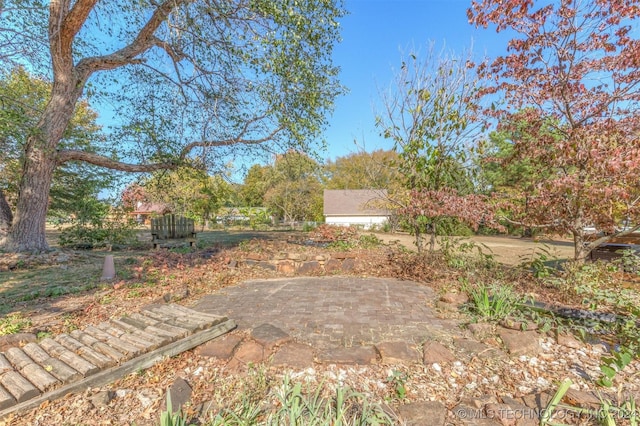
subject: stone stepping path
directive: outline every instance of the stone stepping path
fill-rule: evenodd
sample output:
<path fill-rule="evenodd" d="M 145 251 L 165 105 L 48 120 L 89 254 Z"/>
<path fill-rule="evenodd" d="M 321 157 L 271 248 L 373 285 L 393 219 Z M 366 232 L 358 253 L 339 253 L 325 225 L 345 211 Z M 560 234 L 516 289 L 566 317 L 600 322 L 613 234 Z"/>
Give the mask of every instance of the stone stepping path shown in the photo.
<path fill-rule="evenodd" d="M 45 401 L 60 398 L 66 394 L 109 383 L 137 370 L 148 368 L 163 359 L 196 347 L 235 328 L 235 322 L 223 316 L 204 313 L 175 304 L 167 305 L 151 305 L 138 312 L 69 333 L 43 339 L 37 343 L 31 342 L 19 347 L 11 347 L 0 354 L 0 420 L 14 412 L 35 408 Z"/>

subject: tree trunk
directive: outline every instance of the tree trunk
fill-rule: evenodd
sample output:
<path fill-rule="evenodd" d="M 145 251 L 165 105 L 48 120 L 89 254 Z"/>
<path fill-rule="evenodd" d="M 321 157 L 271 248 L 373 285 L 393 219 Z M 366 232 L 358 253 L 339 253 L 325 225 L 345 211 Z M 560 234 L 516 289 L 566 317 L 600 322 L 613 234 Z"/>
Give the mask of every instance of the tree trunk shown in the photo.
<path fill-rule="evenodd" d="M 430 226 L 430 250 L 432 253 L 435 252 L 436 235 L 437 229 L 436 231 L 436 226 L 435 219 L 434 221 Z"/>
<path fill-rule="evenodd" d="M 46 239 L 45 227 L 50 188 L 56 159 L 51 155 L 47 156 L 42 149 L 35 148 L 33 143 L 28 143 L 27 152 L 19 189 L 19 195 L 14 220 L 5 241 L 4 248 L 10 251 L 20 252 L 31 251 L 45 251 L 49 249 Z"/>
<path fill-rule="evenodd" d="M 415 239 L 415 244 L 417 248 L 417 253 L 422 253 L 423 249 L 423 239 L 421 233 L 420 227 L 419 223 L 414 225 Z"/>
<path fill-rule="evenodd" d="M 587 258 L 590 253 L 589 247 L 585 243 L 584 234 L 575 230 L 573 234 L 574 240 L 574 260 L 578 262 L 583 263 Z"/>
<path fill-rule="evenodd" d="M 0 188 L 0 236 L 4 236 L 9 230 L 13 221 L 13 216 L 10 207 L 2 190 Z"/>
<path fill-rule="evenodd" d="M 46 238 L 45 226 L 51 185 L 54 171 L 57 166 L 57 147 L 73 115 L 74 107 L 82 92 L 82 87 L 66 80 L 64 83 L 53 82 L 51 101 L 47 105 L 40 121 L 34 130 L 33 135 L 28 138 L 25 148 L 24 161 L 19 187 L 15 216 L 7 236 L 0 245 L 3 249 L 14 252 L 34 252 L 47 251 L 49 247 Z"/>

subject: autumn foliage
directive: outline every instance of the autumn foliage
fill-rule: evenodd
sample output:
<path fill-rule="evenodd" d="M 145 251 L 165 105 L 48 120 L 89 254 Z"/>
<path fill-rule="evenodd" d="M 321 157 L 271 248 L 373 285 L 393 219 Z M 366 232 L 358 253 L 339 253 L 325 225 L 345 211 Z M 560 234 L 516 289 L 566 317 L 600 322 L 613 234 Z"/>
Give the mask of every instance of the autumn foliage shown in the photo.
<path fill-rule="evenodd" d="M 506 161 L 532 160 L 540 166 L 539 178 L 534 184 L 531 192 L 521 194 L 523 208 L 517 217 L 523 223 L 573 234 L 576 259 L 584 258 L 592 248 L 616 234 L 616 226 L 622 219 L 640 224 L 640 144 L 638 138 L 640 127 L 637 115 L 640 104 L 640 41 L 634 38 L 633 28 L 640 14 L 640 1 L 631 0 L 561 0 L 541 3 L 528 0 L 479 0 L 473 2 L 468 14 L 471 23 L 483 27 L 493 26 L 498 31 L 508 30 L 516 36 L 509 42 L 507 54 L 481 66 L 479 72 L 493 83 L 482 92 L 495 102 L 487 112 L 489 119 L 498 121 L 500 129 L 511 135 L 514 155 Z M 585 226 L 593 225 L 611 234 L 585 244 Z"/>
<path fill-rule="evenodd" d="M 414 230 L 420 229 L 420 220 L 428 219 L 432 226 L 445 218 L 454 218 L 465 223 L 477 231 L 480 225 L 504 231 L 504 227 L 496 220 L 495 207 L 486 196 L 475 194 L 461 195 L 456 190 L 449 188 L 444 188 L 439 190 L 415 189 L 410 192 L 410 200 L 408 204 L 399 210 L 399 214 L 408 219 L 411 223 Z M 418 241 L 416 246 L 421 247 L 420 242 Z M 416 236 L 419 241 L 419 235 Z"/>

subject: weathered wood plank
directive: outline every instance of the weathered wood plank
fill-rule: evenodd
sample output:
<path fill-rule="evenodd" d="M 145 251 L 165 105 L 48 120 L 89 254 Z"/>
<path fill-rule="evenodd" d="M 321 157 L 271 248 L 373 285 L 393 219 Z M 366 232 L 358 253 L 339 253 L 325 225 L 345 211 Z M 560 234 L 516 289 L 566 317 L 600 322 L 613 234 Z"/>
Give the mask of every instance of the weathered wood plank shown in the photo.
<path fill-rule="evenodd" d="M 170 318 L 192 324 L 199 329 L 203 329 L 211 325 L 212 321 L 207 320 L 188 315 L 179 310 L 173 309 L 173 305 L 155 305 L 151 308 L 154 312 L 158 312 L 169 317 Z"/>
<path fill-rule="evenodd" d="M 52 357 L 36 343 L 30 342 L 22 348 L 26 353 L 48 372 L 49 372 L 61 382 L 66 384 L 79 379 L 82 377 L 80 373 L 60 360 Z"/>
<path fill-rule="evenodd" d="M 172 326 L 177 327 L 183 328 L 189 330 L 189 332 L 193 332 L 197 330 L 199 325 L 191 322 L 182 321 L 176 318 L 171 317 L 158 312 L 153 311 L 149 309 L 146 309 L 142 312 L 146 315 L 155 318 L 164 323 Z"/>
<path fill-rule="evenodd" d="M 22 350 L 32 359 L 36 362 L 42 365 L 42 363 L 46 361 L 52 357 L 42 348 L 36 343 L 31 342 L 22 347 Z"/>
<path fill-rule="evenodd" d="M 150 327 L 154 327 L 162 329 L 175 334 L 181 337 L 185 337 L 187 335 L 191 333 L 191 331 L 186 328 L 169 324 L 167 323 L 158 323 L 158 324 L 154 326 L 150 326 Z"/>
<path fill-rule="evenodd" d="M 130 358 L 134 355 L 132 354 L 120 351 L 116 349 L 108 344 L 96 339 L 90 335 L 83 332 L 79 330 L 74 330 L 69 334 L 73 337 L 79 341 L 114 360 L 116 362 L 120 362 Z"/>
<path fill-rule="evenodd" d="M 60 383 L 57 379 L 46 371 L 43 367 L 38 364 L 21 349 L 13 346 L 5 351 L 5 355 L 7 358 L 21 374 L 41 391 L 45 391 L 55 386 Z"/>
<path fill-rule="evenodd" d="M 104 385 L 135 371 L 148 368 L 160 362 L 165 358 L 177 355 L 185 351 L 193 348 L 223 334 L 235 328 L 236 324 L 232 319 L 209 329 L 202 331 L 183 339 L 169 344 L 165 346 L 119 365 L 106 370 L 77 382 L 68 384 L 39 397 L 20 403 L 0 412 L 0 419 L 4 418 L 10 414 L 31 409 L 37 407 L 45 401 L 59 398 L 69 393 L 82 391 L 89 387 L 95 387 Z"/>
<path fill-rule="evenodd" d="M 34 363 L 26 365 L 20 371 L 24 377 L 34 385 L 41 391 L 44 392 L 60 384 L 61 382 L 39 365 Z"/>
<path fill-rule="evenodd" d="M 184 329 L 184 332 L 177 332 L 172 329 L 168 329 L 166 324 L 160 324 L 157 326 L 147 326 L 146 331 L 155 335 L 163 337 L 172 342 L 179 339 L 184 337 L 190 333 Z"/>
<path fill-rule="evenodd" d="M 51 338 L 45 338 L 40 342 L 40 346 L 51 355 L 58 358 L 80 373 L 85 377 L 96 373 L 101 369 L 80 356 L 72 352 Z"/>
<path fill-rule="evenodd" d="M 98 328 L 114 337 L 115 337 L 136 347 L 143 352 L 150 350 L 154 345 L 153 343 L 146 340 L 139 339 L 127 333 L 123 330 L 115 327 L 108 323 L 102 323 L 97 325 L 97 329 Z"/>
<path fill-rule="evenodd" d="M 105 341 L 105 342 L 112 338 L 114 336 L 94 326 L 90 325 L 89 325 L 85 327 L 83 331 L 98 340 Z"/>
<path fill-rule="evenodd" d="M 140 313 L 153 319 L 155 319 L 161 322 L 165 322 L 171 320 L 173 317 L 153 311 L 152 309 L 157 306 L 159 305 L 155 304 L 151 304 L 153 305 L 148 305 L 143 308 Z"/>
<path fill-rule="evenodd" d="M 136 347 L 138 347 L 141 351 L 141 353 L 151 350 L 158 347 L 158 345 L 143 339 L 138 338 L 138 337 L 131 334 L 122 334 L 118 339 Z"/>
<path fill-rule="evenodd" d="M 228 317 L 211 314 L 204 312 L 198 311 L 181 305 L 175 304 L 171 304 L 172 309 L 183 312 L 193 317 L 211 321 L 216 322 L 225 321 Z"/>
<path fill-rule="evenodd" d="M 27 365 L 34 363 L 34 360 L 32 359 L 25 353 L 19 348 L 15 347 L 11 347 L 4 352 L 6 359 L 13 365 L 16 370 L 20 370 Z"/>
<path fill-rule="evenodd" d="M 195 236 L 195 222 L 191 219 L 182 216 L 171 214 L 152 219 L 151 224 L 151 234 L 158 239 L 176 239 Z"/>
<path fill-rule="evenodd" d="M 135 319 L 130 316 L 124 316 L 119 319 L 119 321 L 128 325 L 136 328 L 139 330 L 144 331 L 147 326 L 150 325 L 142 321 Z"/>
<path fill-rule="evenodd" d="M 84 344 L 67 334 L 63 333 L 55 337 L 55 340 L 71 351 L 81 356 L 93 364 L 101 368 L 111 367 L 115 364 L 115 360 L 99 352 Z"/>
<path fill-rule="evenodd" d="M 0 386 L 0 411 L 8 408 L 16 404 L 16 400 L 13 397 L 4 387 Z"/>
<path fill-rule="evenodd" d="M 92 337 L 104 342 L 115 349 L 129 356 L 136 356 L 140 354 L 143 350 L 143 348 L 129 343 L 115 337 L 95 327 L 91 326 L 84 327 L 84 332 Z"/>
<path fill-rule="evenodd" d="M 180 329 L 184 332 L 177 332 L 161 326 L 164 324 L 157 321 L 153 321 L 159 326 L 153 325 L 148 325 L 145 323 L 129 317 L 121 317 L 120 322 L 136 328 L 144 333 L 157 336 L 163 339 L 166 343 L 174 341 L 190 333 L 188 330 Z"/>
<path fill-rule="evenodd" d="M 185 328 L 171 325 L 154 319 L 145 315 L 138 313 L 134 313 L 129 316 L 133 319 L 147 324 L 147 327 L 154 327 L 150 330 L 159 329 L 164 330 L 168 332 L 181 338 L 191 333 L 191 331 Z M 156 331 L 156 334 L 162 335 L 162 334 Z"/>
<path fill-rule="evenodd" d="M 114 327 L 110 322 L 106 321 L 96 325 L 97 328 L 115 337 L 121 338 L 120 337 L 125 334 L 126 334 L 126 331 L 120 328 Z"/>
<path fill-rule="evenodd" d="M 19 373 L 17 371 L 13 370 L 4 373 L 0 378 L 0 383 L 13 397 L 18 403 L 24 402 L 40 395 L 39 390 Z"/>
<path fill-rule="evenodd" d="M 182 332 L 173 331 L 163 327 L 159 327 L 155 326 L 163 324 L 155 320 L 155 325 L 148 325 L 146 322 L 125 316 L 120 319 L 120 323 L 124 326 L 134 327 L 144 333 L 162 338 L 165 343 L 177 340 L 179 338 L 184 337 L 185 333 L 181 333 L 183 332 L 189 333 L 187 330 L 181 329 Z"/>
<path fill-rule="evenodd" d="M 190 322 L 197 325 L 199 329 L 203 329 L 211 326 L 221 322 L 220 317 L 214 320 L 207 318 L 201 318 L 191 314 L 182 312 L 177 310 L 173 310 L 176 319 L 183 321 Z M 164 309 L 169 313 L 169 306 Z"/>
<path fill-rule="evenodd" d="M 154 312 L 158 312 L 171 318 L 191 323 L 201 329 L 205 328 L 207 326 L 203 320 L 189 315 L 186 315 L 182 312 L 173 308 L 176 305 L 155 305 L 150 309 Z"/>
<path fill-rule="evenodd" d="M 14 370 L 14 368 L 11 364 L 1 352 L 0 355 L 0 375 L 6 372 Z"/>
<path fill-rule="evenodd" d="M 128 324 L 122 322 L 118 320 L 112 319 L 110 322 L 113 328 L 124 330 L 124 334 L 119 337 L 122 339 L 128 339 L 138 341 L 143 344 L 144 344 L 147 350 L 153 350 L 168 342 L 169 340 L 143 332 L 136 328 Z"/>
<path fill-rule="evenodd" d="M 159 346 L 168 343 L 169 339 L 159 336 L 143 331 L 136 327 L 120 320 L 112 319 L 110 322 L 116 327 L 123 329 L 127 333 L 143 340 L 146 340 Z"/>
<path fill-rule="evenodd" d="M 195 224 L 193 220 L 182 216 L 172 215 L 163 215 L 165 216 L 151 219 L 151 231 L 153 248 L 155 249 L 159 246 L 161 241 L 166 242 L 172 240 L 180 240 L 187 241 L 192 247 L 196 240 Z"/>
<path fill-rule="evenodd" d="M 137 321 L 143 322 L 144 323 L 148 326 L 154 326 L 162 322 L 137 312 L 135 312 L 130 314 L 127 316 Z M 123 319 L 125 318 L 124 316 Z"/>

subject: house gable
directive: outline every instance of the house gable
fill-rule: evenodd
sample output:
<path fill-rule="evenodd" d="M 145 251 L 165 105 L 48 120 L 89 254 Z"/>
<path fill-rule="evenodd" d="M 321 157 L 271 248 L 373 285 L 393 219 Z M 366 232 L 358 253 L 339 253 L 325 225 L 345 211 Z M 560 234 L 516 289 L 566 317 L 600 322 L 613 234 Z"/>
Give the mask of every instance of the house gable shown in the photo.
<path fill-rule="evenodd" d="M 386 198 L 387 194 L 386 190 L 324 190 L 324 203 L 323 212 L 326 217 L 331 216 L 381 216 L 385 217 L 389 215 L 389 210 L 376 206 L 376 201 L 382 201 Z"/>

